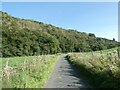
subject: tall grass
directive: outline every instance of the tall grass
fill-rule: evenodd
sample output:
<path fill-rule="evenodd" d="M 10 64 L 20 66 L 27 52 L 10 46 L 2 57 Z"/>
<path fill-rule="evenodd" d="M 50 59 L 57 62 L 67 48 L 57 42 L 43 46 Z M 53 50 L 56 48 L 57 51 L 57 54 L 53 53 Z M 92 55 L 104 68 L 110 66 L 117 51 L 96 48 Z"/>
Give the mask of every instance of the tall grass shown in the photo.
<path fill-rule="evenodd" d="M 106 50 L 97 52 L 81 53 L 71 53 L 67 55 L 67 59 L 72 63 L 78 67 L 81 72 L 85 77 L 94 87 L 99 88 L 120 88 L 120 60 L 118 57 L 118 54 L 117 50 L 113 49 L 115 50 L 111 49 L 113 50 Z"/>
<path fill-rule="evenodd" d="M 54 66 L 59 57 L 59 55 L 46 55 L 42 56 L 35 56 L 23 57 L 7 58 L 3 58 L 3 63 L 2 67 L 3 71 L 2 87 L 5 88 L 39 88 L 43 87 L 44 84 L 48 78 L 53 69 Z"/>
<path fill-rule="evenodd" d="M 2 58 L 0 58 L 0 89 L 2 89 Z"/>

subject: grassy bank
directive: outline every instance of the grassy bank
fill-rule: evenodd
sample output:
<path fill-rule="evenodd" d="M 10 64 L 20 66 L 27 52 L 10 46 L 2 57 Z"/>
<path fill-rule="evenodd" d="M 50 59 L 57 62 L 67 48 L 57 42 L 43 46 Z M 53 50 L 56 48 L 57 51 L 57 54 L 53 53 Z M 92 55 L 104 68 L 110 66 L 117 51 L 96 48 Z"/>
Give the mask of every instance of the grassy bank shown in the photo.
<path fill-rule="evenodd" d="M 94 52 L 80 53 L 69 53 L 66 57 L 69 61 L 79 68 L 80 72 L 81 73 L 85 76 L 83 77 L 87 79 L 85 80 L 89 80 L 87 81 L 96 88 L 120 88 L 120 63 L 120 59 L 118 59 L 118 52 L 115 50 L 118 48 L 114 48 L 114 49 Z"/>
<path fill-rule="evenodd" d="M 2 89 L 2 58 L 0 58 L 0 89 Z"/>
<path fill-rule="evenodd" d="M 42 88 L 47 80 L 49 76 L 53 69 L 56 62 L 59 58 L 60 55 L 45 55 L 43 56 L 37 56 L 21 57 L 7 58 L 3 58 L 2 62 L 3 66 L 2 64 L 3 72 L 3 76 L 2 87 L 5 88 Z"/>

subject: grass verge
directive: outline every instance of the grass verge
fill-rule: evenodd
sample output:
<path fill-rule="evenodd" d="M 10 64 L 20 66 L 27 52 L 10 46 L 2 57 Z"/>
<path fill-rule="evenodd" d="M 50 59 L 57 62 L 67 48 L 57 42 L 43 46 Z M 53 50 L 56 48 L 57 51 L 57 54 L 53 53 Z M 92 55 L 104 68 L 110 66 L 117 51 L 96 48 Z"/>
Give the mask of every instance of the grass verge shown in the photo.
<path fill-rule="evenodd" d="M 82 74 L 89 83 L 91 83 L 92 86 L 96 88 L 112 88 L 116 89 L 120 88 L 120 59 L 118 57 L 117 52 L 114 52 L 110 50 L 105 51 L 104 49 L 103 53 L 94 52 L 90 53 L 72 53 L 67 55 L 66 58 L 79 69 Z M 107 52 L 108 54 L 105 53 Z M 110 51 L 110 53 L 108 52 Z"/>
<path fill-rule="evenodd" d="M 2 69 L 3 67 L 3 78 L 2 87 L 5 88 L 42 88 L 47 80 L 54 67 L 57 60 L 59 59 L 60 55 L 45 55 L 43 56 L 37 56 L 23 57 L 7 58 L 3 58 L 3 64 Z"/>

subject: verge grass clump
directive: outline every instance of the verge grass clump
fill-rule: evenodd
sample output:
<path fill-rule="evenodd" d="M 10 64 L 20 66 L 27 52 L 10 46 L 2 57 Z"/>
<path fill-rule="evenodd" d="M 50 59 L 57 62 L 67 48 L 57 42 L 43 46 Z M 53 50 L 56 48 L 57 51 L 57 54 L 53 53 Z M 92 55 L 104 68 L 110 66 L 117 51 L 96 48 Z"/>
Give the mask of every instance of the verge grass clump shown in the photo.
<path fill-rule="evenodd" d="M 86 53 L 69 53 L 66 57 L 69 61 L 78 67 L 81 72 L 85 77 L 91 84 L 92 85 L 97 88 L 120 88 L 120 60 L 118 57 L 118 52 L 115 48 L 113 51 L 113 48 L 111 52 L 111 50 L 102 51 L 98 52 Z"/>
<path fill-rule="evenodd" d="M 55 64 L 59 57 L 59 55 L 42 55 L 40 56 L 35 56 L 23 57 L 7 58 L 3 58 L 3 67 L 2 65 L 3 73 L 2 87 L 5 88 L 42 88 L 47 80 L 54 67 Z"/>

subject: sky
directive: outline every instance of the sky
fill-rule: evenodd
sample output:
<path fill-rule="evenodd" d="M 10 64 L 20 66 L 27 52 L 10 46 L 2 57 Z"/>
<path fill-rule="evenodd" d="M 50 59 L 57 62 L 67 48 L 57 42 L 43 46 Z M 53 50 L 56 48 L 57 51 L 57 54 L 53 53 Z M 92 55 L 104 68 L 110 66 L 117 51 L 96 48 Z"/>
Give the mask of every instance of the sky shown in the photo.
<path fill-rule="evenodd" d="M 82 32 L 90 33 L 94 33 L 97 37 L 101 37 L 111 39 L 116 38 L 114 39 L 118 40 L 118 3 L 116 2 L 73 2 L 55 2 L 16 2 L 3 2 L 2 5 L 2 11 L 6 12 L 11 15 L 17 17 L 26 19 L 30 19 L 46 23 L 47 24 L 51 24 L 56 26 L 61 27 L 65 29 L 73 29 Z"/>
<path fill-rule="evenodd" d="M 0 0 L 3 2 L 119 2 L 119 0 Z"/>

